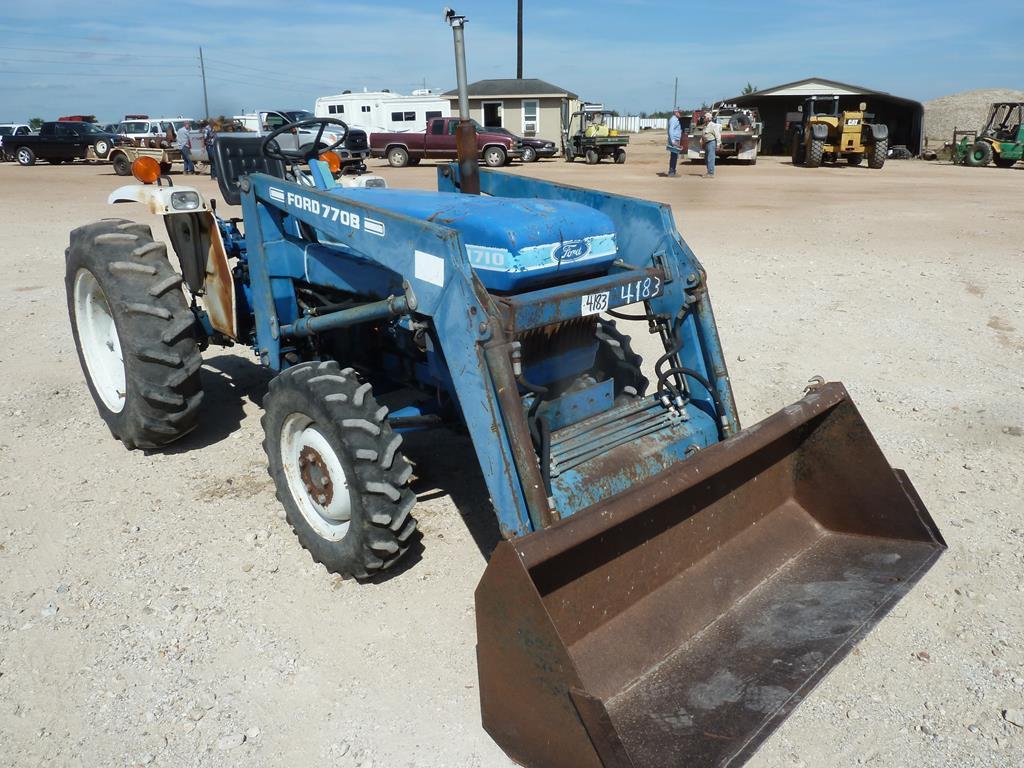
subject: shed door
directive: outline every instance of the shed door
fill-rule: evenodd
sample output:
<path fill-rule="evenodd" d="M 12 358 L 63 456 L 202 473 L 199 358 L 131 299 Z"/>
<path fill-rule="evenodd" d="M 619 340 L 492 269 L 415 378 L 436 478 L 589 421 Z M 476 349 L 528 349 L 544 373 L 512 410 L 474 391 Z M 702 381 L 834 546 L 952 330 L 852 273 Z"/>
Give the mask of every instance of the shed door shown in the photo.
<path fill-rule="evenodd" d="M 503 102 L 482 102 L 483 116 L 483 127 L 503 127 Z"/>

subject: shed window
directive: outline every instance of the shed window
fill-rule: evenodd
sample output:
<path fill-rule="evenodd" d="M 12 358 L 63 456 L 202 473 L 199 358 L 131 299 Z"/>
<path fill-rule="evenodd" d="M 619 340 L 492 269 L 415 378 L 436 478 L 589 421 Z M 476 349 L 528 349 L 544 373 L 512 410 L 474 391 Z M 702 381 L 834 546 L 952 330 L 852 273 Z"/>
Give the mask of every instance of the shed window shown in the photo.
<path fill-rule="evenodd" d="M 429 121 L 429 120 L 442 117 L 442 111 L 428 111 L 425 115 L 425 119 Z"/>
<path fill-rule="evenodd" d="M 391 120 L 394 122 L 412 122 L 416 120 L 416 115 L 414 111 L 406 111 L 402 112 L 391 112 Z"/>

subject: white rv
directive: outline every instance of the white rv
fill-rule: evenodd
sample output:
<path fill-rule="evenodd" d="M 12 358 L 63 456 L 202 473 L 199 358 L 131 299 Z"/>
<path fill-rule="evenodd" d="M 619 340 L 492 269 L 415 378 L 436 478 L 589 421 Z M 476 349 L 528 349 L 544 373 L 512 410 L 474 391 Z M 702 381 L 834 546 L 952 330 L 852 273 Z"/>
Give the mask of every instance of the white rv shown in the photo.
<path fill-rule="evenodd" d="M 346 91 L 339 95 L 320 97 L 315 101 L 315 115 L 319 117 L 332 117 L 342 120 L 351 127 L 363 129 L 369 133 L 384 132 L 422 131 L 428 120 L 438 117 L 451 117 L 451 102 L 429 89 L 414 90 L 411 95 L 402 95 L 388 91 L 368 92 L 356 92 Z"/>

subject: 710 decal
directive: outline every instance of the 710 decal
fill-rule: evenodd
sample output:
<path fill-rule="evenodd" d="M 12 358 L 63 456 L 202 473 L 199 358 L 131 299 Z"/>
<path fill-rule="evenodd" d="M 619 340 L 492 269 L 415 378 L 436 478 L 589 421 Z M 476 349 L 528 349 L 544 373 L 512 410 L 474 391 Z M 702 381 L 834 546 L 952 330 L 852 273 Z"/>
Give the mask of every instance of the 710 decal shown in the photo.
<path fill-rule="evenodd" d="M 662 283 L 659 277 L 653 276 L 622 285 L 616 290 L 582 295 L 581 300 L 581 316 L 587 316 L 606 311 L 610 308 L 624 306 L 659 296 Z"/>

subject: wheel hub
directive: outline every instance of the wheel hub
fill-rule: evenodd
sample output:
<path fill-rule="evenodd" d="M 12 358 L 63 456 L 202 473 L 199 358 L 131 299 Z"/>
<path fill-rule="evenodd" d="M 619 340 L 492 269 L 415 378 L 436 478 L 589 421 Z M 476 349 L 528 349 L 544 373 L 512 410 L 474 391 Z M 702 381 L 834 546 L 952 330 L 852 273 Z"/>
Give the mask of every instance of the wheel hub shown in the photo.
<path fill-rule="evenodd" d="M 310 446 L 304 446 L 300 452 L 299 459 L 299 473 L 307 492 L 312 500 L 324 508 L 329 507 L 333 499 L 334 493 L 334 488 L 327 465 L 320 453 Z"/>

